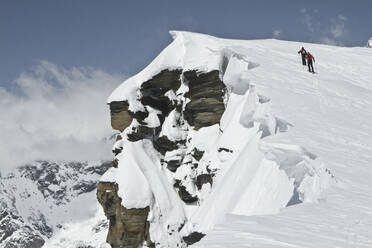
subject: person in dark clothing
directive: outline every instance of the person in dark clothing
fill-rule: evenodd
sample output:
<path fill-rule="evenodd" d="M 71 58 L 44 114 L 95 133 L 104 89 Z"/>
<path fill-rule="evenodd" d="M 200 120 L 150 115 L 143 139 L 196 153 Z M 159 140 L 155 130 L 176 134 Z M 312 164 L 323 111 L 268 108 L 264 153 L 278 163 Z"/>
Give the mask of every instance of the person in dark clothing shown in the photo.
<path fill-rule="evenodd" d="M 309 72 L 310 72 L 314 73 L 313 62 L 315 63 L 315 58 L 309 53 L 311 52 L 307 52 L 307 60 Z"/>
<path fill-rule="evenodd" d="M 304 48 L 303 46 L 299 52 L 298 50 L 298 54 L 301 54 L 302 59 L 302 63 L 305 67 L 306 65 L 306 59 L 307 53 L 305 49 Z"/>

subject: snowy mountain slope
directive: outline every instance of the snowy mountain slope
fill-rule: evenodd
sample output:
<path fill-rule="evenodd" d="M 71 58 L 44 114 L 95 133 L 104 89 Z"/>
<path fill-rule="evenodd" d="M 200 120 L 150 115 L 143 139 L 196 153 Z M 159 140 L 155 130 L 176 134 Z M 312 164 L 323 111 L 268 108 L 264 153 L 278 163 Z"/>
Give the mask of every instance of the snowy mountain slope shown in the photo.
<path fill-rule="evenodd" d="M 272 112 L 294 125 L 290 131 L 266 138 L 267 142 L 293 143 L 304 147 L 320 158 L 336 178 L 337 183 L 324 194 L 318 204 L 309 203 L 292 206 L 281 210 L 277 215 L 253 216 L 228 215 L 226 220 L 213 228 L 200 243 L 195 244 L 194 247 L 372 247 L 372 196 L 370 192 L 372 185 L 371 154 L 372 128 L 370 124 L 372 119 L 372 52 L 365 48 L 347 48 L 273 40 L 259 40 L 255 41 L 231 41 L 231 45 L 240 44 L 239 53 L 247 56 L 259 66 L 249 72 L 247 77 L 259 93 L 271 99 Z M 296 52 L 302 45 L 315 56 L 316 75 L 310 74 L 301 66 Z"/>
<path fill-rule="evenodd" d="M 114 166 L 104 175 L 98 188 L 98 198 L 110 222 L 108 241 L 113 247 L 146 245 L 150 247 L 184 247 L 204 239 L 193 246 L 210 247 L 266 246 L 311 247 L 328 247 L 334 238 L 340 246 L 348 247 L 342 232 L 329 232 L 331 241 L 319 236 L 317 242 L 310 242 L 309 233 L 316 236 L 316 228 L 343 230 L 345 222 L 335 220 L 340 216 L 353 216 L 356 208 L 361 207 L 360 213 L 366 221 L 360 226 L 366 230 L 370 227 L 368 207 L 370 198 L 367 192 L 371 185 L 368 181 L 371 173 L 368 169 L 371 129 L 368 125 L 371 90 L 371 52 L 364 48 L 346 48 L 272 40 L 247 41 L 220 39 L 206 35 L 184 32 L 171 32 L 175 40 L 166 48 L 141 72 L 126 81 L 113 92 L 109 99 L 112 126 L 121 132 L 114 147 Z M 301 45 L 312 52 L 316 60 L 316 74 L 309 73 L 300 63 L 297 52 Z M 360 231 L 361 239 L 355 242 L 356 246 L 370 245 L 370 236 L 368 231 Z M 288 231 L 278 231 L 279 222 L 284 219 L 289 223 L 283 224 Z M 304 215 L 302 224 L 296 225 L 297 213 Z M 253 225 L 250 218 L 263 221 Z M 298 234 L 301 240 L 290 240 Z M 247 217 L 264 214 L 268 215 L 261 217 Z M 326 217 L 329 223 L 321 224 Z"/>
<path fill-rule="evenodd" d="M 95 162 L 68 162 L 57 162 L 40 161 L 14 169 L 8 174 L 1 176 L 0 187 L 0 247 L 30 247 L 34 248 L 43 247 L 80 247 L 84 245 L 98 248 L 100 243 L 104 243 L 107 224 L 102 212 L 99 208 L 95 198 L 96 186 L 100 177 L 108 168 L 111 163 Z"/>

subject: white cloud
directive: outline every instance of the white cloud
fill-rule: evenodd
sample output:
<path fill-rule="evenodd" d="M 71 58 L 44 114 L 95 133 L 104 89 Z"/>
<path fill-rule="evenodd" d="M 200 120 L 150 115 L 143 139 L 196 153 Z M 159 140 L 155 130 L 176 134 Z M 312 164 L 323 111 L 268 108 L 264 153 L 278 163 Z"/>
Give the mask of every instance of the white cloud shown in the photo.
<path fill-rule="evenodd" d="M 312 17 L 308 12 L 306 8 L 303 8 L 300 10 L 302 14 L 304 19 L 303 20 L 306 26 L 308 31 L 312 33 L 316 32 L 315 31 L 315 29 L 313 25 Z"/>
<path fill-rule="evenodd" d="M 319 40 L 321 44 L 333 45 L 334 46 L 339 45 L 339 43 L 335 40 L 331 38 L 327 37 L 321 37 Z"/>
<path fill-rule="evenodd" d="M 325 44 L 334 45 L 343 45 L 342 39 L 347 31 L 345 24 L 347 22 L 347 18 L 343 15 L 339 14 L 336 18 L 332 18 L 330 27 L 327 29 L 325 33 L 326 35 L 320 38 L 320 41 Z"/>
<path fill-rule="evenodd" d="M 337 18 L 332 20 L 332 24 L 330 28 L 330 32 L 334 38 L 338 38 L 345 34 L 345 23 L 347 20 L 347 18 L 346 17 L 342 15 L 338 15 L 338 17 Z"/>
<path fill-rule="evenodd" d="M 14 82 L 17 94 L 0 87 L 0 170 L 16 166 L 39 159 L 64 160 L 93 160 L 109 158 L 112 143 L 106 140 L 113 132 L 110 126 L 108 108 L 105 102 L 111 91 L 123 80 L 123 76 L 111 75 L 103 71 L 86 68 L 79 68 L 65 69 L 47 61 L 43 61 L 31 72 L 21 74 Z"/>
<path fill-rule="evenodd" d="M 342 41 L 345 36 L 347 32 L 345 25 L 348 19 L 345 15 L 340 14 L 333 18 L 329 19 L 329 23 L 323 23 L 321 24 L 318 20 L 317 16 L 319 11 L 316 9 L 310 11 L 303 7 L 300 11 L 302 15 L 303 21 L 306 27 L 306 29 L 310 37 L 313 41 L 331 45 L 343 45 Z"/>
<path fill-rule="evenodd" d="M 279 30 L 274 30 L 273 33 L 273 38 L 279 38 L 280 37 L 281 31 Z"/>

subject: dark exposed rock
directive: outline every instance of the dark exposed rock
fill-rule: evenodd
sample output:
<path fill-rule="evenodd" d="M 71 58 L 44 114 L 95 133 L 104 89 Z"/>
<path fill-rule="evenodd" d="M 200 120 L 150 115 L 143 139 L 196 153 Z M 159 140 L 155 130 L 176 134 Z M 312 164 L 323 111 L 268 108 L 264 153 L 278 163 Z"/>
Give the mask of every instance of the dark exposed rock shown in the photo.
<path fill-rule="evenodd" d="M 189 92 L 184 95 L 191 100 L 185 107 L 184 117 L 191 126 L 193 126 L 197 130 L 203 127 L 210 126 L 219 123 L 222 115 L 225 109 L 223 98 L 226 87 L 219 77 L 219 71 L 215 70 L 207 73 L 203 73 L 199 74 L 195 71 L 188 71 L 183 74 L 186 82 L 188 83 L 189 88 Z"/>
<path fill-rule="evenodd" d="M 196 148 L 194 148 L 192 154 L 192 155 L 197 161 L 201 161 L 200 160 L 202 157 L 204 153 L 204 151 L 199 150 Z"/>
<path fill-rule="evenodd" d="M 200 73 L 194 70 L 184 72 L 184 77 L 187 82 L 189 87 L 189 91 L 184 95 L 191 99 L 196 99 L 206 97 L 215 98 L 218 100 L 222 100 L 224 94 L 223 92 L 226 86 L 224 84 L 221 80 L 219 76 L 219 71 L 215 70 L 205 73 Z"/>
<path fill-rule="evenodd" d="M 112 167 L 117 168 L 118 168 L 118 159 L 113 159 L 112 163 Z"/>
<path fill-rule="evenodd" d="M 153 142 L 154 146 L 154 148 L 162 154 L 164 155 L 167 151 L 171 151 L 177 149 L 177 143 L 169 140 L 167 136 L 161 136 Z"/>
<path fill-rule="evenodd" d="M 113 150 L 111 151 L 113 152 L 115 156 L 119 154 L 119 152 L 120 154 L 123 149 L 121 146 L 120 148 L 116 148 Z"/>
<path fill-rule="evenodd" d="M 119 134 L 117 134 L 116 137 L 116 141 L 122 140 L 122 136 Z"/>
<path fill-rule="evenodd" d="M 114 101 L 109 104 L 111 117 L 111 125 L 113 129 L 117 130 L 122 132 L 124 129 L 130 125 L 133 119 L 133 118 L 129 113 L 128 109 L 129 105 L 128 102 L 124 101 Z"/>
<path fill-rule="evenodd" d="M 175 172 L 182 163 L 182 160 L 172 160 L 165 162 L 167 163 L 167 167 L 170 171 Z"/>
<path fill-rule="evenodd" d="M 114 248 L 137 248 L 149 235 L 148 228 L 146 228 L 147 224 L 147 218 L 149 211 L 149 207 L 138 209 L 127 209 L 121 205 L 122 200 L 118 195 L 118 186 L 116 183 L 106 182 L 99 182 L 97 189 L 97 199 L 102 206 L 105 214 L 109 221 L 109 229 L 107 238 L 107 242 Z"/>
<path fill-rule="evenodd" d="M 205 234 L 198 232 L 193 232 L 187 236 L 183 237 L 183 239 L 187 245 L 191 245 L 195 243 L 200 241 L 205 235 Z"/>
<path fill-rule="evenodd" d="M 145 112 L 140 111 L 136 112 L 132 113 L 134 112 L 128 111 L 130 115 L 134 118 L 141 124 L 145 124 L 144 121 L 145 118 L 147 118 L 149 113 L 147 111 Z"/>
<path fill-rule="evenodd" d="M 213 181 L 213 175 L 209 174 L 200 174 L 202 175 L 198 175 L 196 179 L 196 185 L 199 191 L 200 189 L 201 191 L 202 186 L 207 183 L 209 183 L 212 187 Z"/>
<path fill-rule="evenodd" d="M 133 142 L 144 139 L 149 138 L 151 138 L 156 135 L 157 132 L 159 132 L 158 129 L 154 128 L 150 128 L 146 126 L 140 125 L 139 126 L 133 129 L 132 132 L 127 135 L 128 136 L 128 140 Z"/>
<path fill-rule="evenodd" d="M 180 78 L 182 72 L 183 71 L 179 69 L 175 70 L 169 70 L 167 69 L 162 71 L 149 80 L 145 82 L 141 85 L 141 93 L 145 96 L 147 96 L 152 95 L 150 96 L 164 95 L 167 91 L 172 90 L 176 92 L 178 88 L 179 88 L 181 83 Z"/>
<path fill-rule="evenodd" d="M 174 188 L 178 189 L 178 194 L 181 199 L 186 203 L 193 203 L 199 200 L 197 196 L 193 196 L 187 191 L 186 187 L 182 185 L 180 180 L 175 180 Z"/>
<path fill-rule="evenodd" d="M 150 224 L 147 220 L 146 224 L 146 228 L 145 237 L 146 243 L 148 248 L 155 248 L 155 243 L 153 243 L 151 239 L 149 233 L 150 235 Z"/>
<path fill-rule="evenodd" d="M 90 245 L 80 244 L 79 244 L 74 248 L 96 248 Z"/>
<path fill-rule="evenodd" d="M 141 102 L 143 105 L 147 105 L 153 108 L 160 110 L 162 113 L 159 117 L 160 121 L 163 122 L 165 118 L 169 113 L 175 106 L 173 104 L 165 94 L 168 90 L 173 90 L 175 93 L 181 84 L 180 75 L 181 77 L 182 70 L 163 70 L 151 79 L 143 83 L 141 86 L 140 92 L 142 93 Z"/>
<path fill-rule="evenodd" d="M 226 152 L 233 153 L 233 150 L 228 149 L 223 147 L 220 147 L 218 150 L 218 152 L 222 152 L 222 151 Z"/>

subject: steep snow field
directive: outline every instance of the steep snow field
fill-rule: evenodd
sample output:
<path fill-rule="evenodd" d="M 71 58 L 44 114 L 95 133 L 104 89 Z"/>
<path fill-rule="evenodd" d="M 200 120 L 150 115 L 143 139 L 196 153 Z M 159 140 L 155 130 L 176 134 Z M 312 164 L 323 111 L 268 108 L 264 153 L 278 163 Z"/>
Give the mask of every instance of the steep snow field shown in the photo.
<path fill-rule="evenodd" d="M 220 39 L 205 35 L 182 32 L 170 32 L 175 40 L 145 69 L 119 86 L 107 101 L 129 101 L 129 109 L 134 112 L 146 109 L 150 113 L 146 121 L 148 126 L 155 127 L 160 125 L 156 110 L 146 107 L 139 102 L 138 89 L 142 83 L 165 69 L 197 70 L 201 72 L 219 70 L 228 90 L 225 101 L 226 109 L 219 124 L 195 131 L 189 126 L 178 127 L 173 123 L 174 113 L 168 114 L 160 131 L 172 140 L 187 136 L 187 147 L 197 148 L 205 152 L 196 172 L 211 169 L 217 172 L 211 189 L 205 184 L 200 192 L 193 189 L 189 165 L 183 163 L 173 175 L 160 166 L 161 157 L 147 141 L 139 141 L 134 143 L 121 140 L 114 147 L 124 147 L 124 153 L 118 155 L 119 169 L 111 168 L 101 181 L 117 182 L 124 206 L 129 208 L 150 206 L 150 232 L 153 239 L 164 247 L 176 247 L 178 235 L 167 234 L 167 228 L 176 229 L 182 224 L 181 237 L 197 231 L 208 235 L 193 247 L 372 247 L 372 196 L 369 192 L 372 188 L 371 152 L 372 130 L 370 124 L 372 116 L 372 50 L 365 48 L 348 48 L 274 40 L 255 40 L 249 41 Z M 181 202 L 170 188 L 177 178 L 191 192 L 199 197 L 198 204 L 192 205 Z M 311 74 L 301 64 L 297 52 L 302 45 L 315 56 L 315 74 Z M 183 95 L 188 89 L 187 81 L 182 83 L 178 91 L 167 95 L 172 101 L 187 102 Z M 135 120 L 122 135 L 138 125 Z M 172 151 L 164 156 L 177 156 Z"/>
<path fill-rule="evenodd" d="M 372 247 L 372 144 L 372 50 L 365 48 L 348 48 L 274 40 L 233 41 L 221 40 L 224 46 L 255 64 L 255 68 L 246 71 L 244 77 L 254 84 L 257 92 L 271 99 L 271 111 L 294 126 L 289 131 L 265 138 L 266 143 L 287 143 L 300 145 L 319 157 L 334 176 L 335 183 L 321 197 L 318 203 L 305 203 L 288 207 L 274 215 L 246 216 L 230 214 L 225 220 L 206 233 L 206 237 L 192 247 L 318 247 Z M 315 66 L 316 74 L 311 74 L 301 65 L 297 52 L 302 45 L 313 54 L 316 60 Z M 202 37 L 198 42 L 203 43 Z"/>

